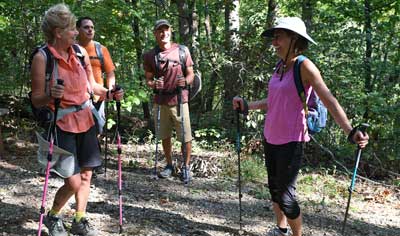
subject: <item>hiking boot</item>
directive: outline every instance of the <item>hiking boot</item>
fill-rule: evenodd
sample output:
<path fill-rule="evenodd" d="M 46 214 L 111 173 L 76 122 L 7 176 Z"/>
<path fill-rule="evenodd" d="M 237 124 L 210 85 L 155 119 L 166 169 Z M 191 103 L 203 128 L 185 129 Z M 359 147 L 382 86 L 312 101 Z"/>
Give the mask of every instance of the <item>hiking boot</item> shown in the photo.
<path fill-rule="evenodd" d="M 268 232 L 267 232 L 266 236 L 288 236 L 292 235 L 289 231 L 291 230 L 287 229 L 289 230 L 285 233 L 284 233 L 277 227 L 276 227 L 273 229 Z"/>
<path fill-rule="evenodd" d="M 171 177 L 172 173 L 173 173 L 174 167 L 171 165 L 167 165 L 164 170 L 159 173 L 159 177 L 162 178 L 167 178 Z"/>
<path fill-rule="evenodd" d="M 188 184 L 189 183 L 191 179 L 190 172 L 190 166 L 185 166 L 187 167 L 183 167 L 182 170 L 181 177 L 181 181 L 185 182 L 184 183 L 184 184 Z"/>
<path fill-rule="evenodd" d="M 73 221 L 71 227 L 70 233 L 74 235 L 87 236 L 97 236 L 99 232 L 92 227 L 86 218 L 83 218 L 79 221 L 81 222 L 76 222 L 75 219 Z"/>
<path fill-rule="evenodd" d="M 62 218 L 55 216 L 51 216 L 48 214 L 49 215 L 45 216 L 43 221 L 44 225 L 48 228 L 49 234 L 49 236 L 68 236 L 68 234 L 65 228 L 65 226 L 62 220 Z"/>

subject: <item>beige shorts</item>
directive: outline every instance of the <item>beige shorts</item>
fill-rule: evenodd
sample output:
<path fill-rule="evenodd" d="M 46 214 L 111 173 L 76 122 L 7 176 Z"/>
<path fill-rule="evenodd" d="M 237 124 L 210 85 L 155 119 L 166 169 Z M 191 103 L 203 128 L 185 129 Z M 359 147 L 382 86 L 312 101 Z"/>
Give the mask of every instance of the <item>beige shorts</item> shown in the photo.
<path fill-rule="evenodd" d="M 154 104 L 153 111 L 154 116 L 154 120 L 156 131 L 158 134 L 158 138 L 162 140 L 163 139 L 170 138 L 172 135 L 172 131 L 174 127 L 177 133 L 177 138 L 180 142 L 182 139 L 182 134 L 181 130 L 182 116 L 183 114 L 184 126 L 184 137 L 185 143 L 190 142 L 193 138 L 192 139 L 190 120 L 188 103 L 184 103 L 181 112 L 181 116 L 177 116 L 177 106 L 173 106 L 163 105 Z M 160 107 L 160 128 L 159 132 L 157 132 L 157 114 L 159 105 Z"/>

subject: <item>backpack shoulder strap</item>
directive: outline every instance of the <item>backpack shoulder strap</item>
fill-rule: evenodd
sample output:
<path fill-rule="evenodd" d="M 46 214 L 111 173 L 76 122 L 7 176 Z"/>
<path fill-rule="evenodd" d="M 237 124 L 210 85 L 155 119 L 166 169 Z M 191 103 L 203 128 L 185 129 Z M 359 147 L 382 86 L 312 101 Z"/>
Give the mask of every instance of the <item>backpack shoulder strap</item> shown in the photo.
<path fill-rule="evenodd" d="M 98 58 L 99 59 L 101 64 L 101 69 L 103 73 L 105 71 L 104 58 L 102 51 L 102 46 L 99 42 L 95 41 L 94 42 L 96 54 Z"/>
<path fill-rule="evenodd" d="M 307 107 L 305 92 L 301 77 L 301 72 L 300 70 L 302 62 L 306 59 L 306 57 L 302 55 L 299 55 L 295 62 L 294 67 L 294 81 L 296 86 L 297 92 L 303 104 L 303 107 L 307 117 L 308 113 L 308 105 Z"/>
<path fill-rule="evenodd" d="M 186 51 L 187 47 L 183 45 L 179 44 L 179 58 L 181 66 L 182 71 L 184 76 L 186 76 Z"/>
<path fill-rule="evenodd" d="M 156 74 L 155 72 L 156 77 L 159 76 L 160 72 L 160 60 L 159 55 L 161 51 L 160 47 L 158 45 L 153 48 L 154 52 L 155 68 L 155 70 Z"/>
<path fill-rule="evenodd" d="M 73 44 L 72 46 L 78 58 L 79 59 L 82 66 L 85 67 L 86 64 L 85 63 L 84 57 L 83 53 L 82 53 L 79 45 L 77 44 Z"/>

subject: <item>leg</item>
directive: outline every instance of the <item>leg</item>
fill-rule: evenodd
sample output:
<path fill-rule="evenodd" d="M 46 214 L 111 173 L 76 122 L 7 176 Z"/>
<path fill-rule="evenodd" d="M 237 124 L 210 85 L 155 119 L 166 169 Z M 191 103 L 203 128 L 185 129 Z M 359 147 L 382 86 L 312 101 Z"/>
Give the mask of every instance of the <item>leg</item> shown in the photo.
<path fill-rule="evenodd" d="M 76 211 L 79 212 L 86 212 L 86 209 L 89 196 L 90 192 L 90 186 L 92 174 L 92 169 L 90 168 L 82 168 L 81 173 L 80 172 L 81 183 L 79 191 L 75 193 L 76 205 Z"/>
<path fill-rule="evenodd" d="M 162 140 L 162 142 L 163 148 L 167 163 L 167 165 L 172 165 L 172 150 L 171 137 L 167 138 L 166 138 Z"/>
<path fill-rule="evenodd" d="M 288 222 L 286 217 L 280 208 L 278 203 L 274 202 L 273 203 L 273 210 L 275 214 L 277 222 L 277 226 L 281 228 L 287 228 Z"/>
<path fill-rule="evenodd" d="M 185 144 L 186 150 L 186 154 L 185 165 L 188 166 L 190 165 L 191 153 L 191 140 L 190 142 L 186 142 Z M 183 152 L 183 146 L 182 148 L 182 154 Z"/>
<path fill-rule="evenodd" d="M 56 193 L 52 208 L 53 211 L 58 212 L 60 211 L 70 198 L 73 195 L 79 191 L 81 185 L 80 176 L 79 174 L 76 174 L 67 179 L 65 179 L 64 184 Z"/>
<path fill-rule="evenodd" d="M 288 222 L 293 232 L 293 236 L 301 236 L 302 228 L 302 218 L 301 213 L 297 218 L 293 219 L 288 219 Z"/>

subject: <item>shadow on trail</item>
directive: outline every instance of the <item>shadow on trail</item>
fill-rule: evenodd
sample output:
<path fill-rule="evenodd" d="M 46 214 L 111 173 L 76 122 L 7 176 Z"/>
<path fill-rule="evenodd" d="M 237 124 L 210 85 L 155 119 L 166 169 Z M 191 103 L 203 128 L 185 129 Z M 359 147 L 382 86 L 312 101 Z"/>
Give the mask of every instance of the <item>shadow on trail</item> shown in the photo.
<path fill-rule="evenodd" d="M 238 235 L 238 230 L 232 227 L 224 226 L 208 223 L 202 223 L 189 220 L 184 217 L 180 214 L 173 213 L 155 209 L 143 207 L 143 208 L 127 206 L 125 204 L 124 209 L 124 218 L 128 225 L 145 226 L 152 228 L 159 228 L 165 233 L 173 235 L 187 236 L 200 235 L 210 235 L 205 231 L 215 231 L 219 232 L 230 233 L 230 235 Z M 117 220 L 119 216 L 117 211 L 118 207 L 116 204 L 114 207 L 114 212 L 111 216 Z M 93 209 L 99 209 L 103 206 L 95 206 L 100 203 L 91 203 L 90 206 Z M 247 233 L 243 235 L 256 236 L 257 234 L 250 233 L 246 232 Z"/>

